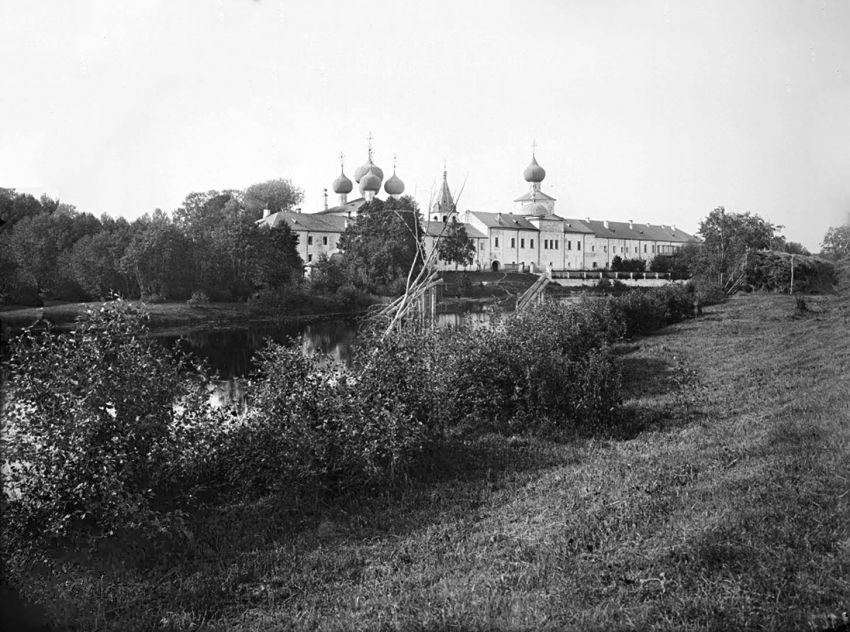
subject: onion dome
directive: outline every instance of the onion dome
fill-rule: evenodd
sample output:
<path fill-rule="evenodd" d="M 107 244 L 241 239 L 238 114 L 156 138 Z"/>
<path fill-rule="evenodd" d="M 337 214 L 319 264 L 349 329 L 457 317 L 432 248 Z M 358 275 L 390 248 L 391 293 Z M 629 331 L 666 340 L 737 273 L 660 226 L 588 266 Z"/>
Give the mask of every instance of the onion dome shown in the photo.
<path fill-rule="evenodd" d="M 345 176 L 342 171 L 339 176 L 334 180 L 332 185 L 333 191 L 337 194 L 347 194 L 351 192 L 353 188 L 353 184 L 351 180 Z"/>
<path fill-rule="evenodd" d="M 390 195 L 399 195 L 403 194 L 405 186 L 402 180 L 398 177 L 394 171 L 392 176 L 388 179 L 384 185 L 385 192 Z"/>
<path fill-rule="evenodd" d="M 355 180 L 358 184 L 364 175 L 371 170 L 378 178 L 382 182 L 384 174 L 382 170 L 377 166 L 373 164 L 370 157 L 368 161 L 356 169 L 354 175 Z"/>
<path fill-rule="evenodd" d="M 539 183 L 545 178 L 546 172 L 537 162 L 535 157 L 533 156 L 530 164 L 526 168 L 523 173 L 524 178 L 527 182 L 534 183 Z"/>
<path fill-rule="evenodd" d="M 364 193 L 368 191 L 375 193 L 379 191 L 381 183 L 381 178 L 375 172 L 375 168 L 371 168 L 359 179 L 359 187 L 361 192 Z"/>

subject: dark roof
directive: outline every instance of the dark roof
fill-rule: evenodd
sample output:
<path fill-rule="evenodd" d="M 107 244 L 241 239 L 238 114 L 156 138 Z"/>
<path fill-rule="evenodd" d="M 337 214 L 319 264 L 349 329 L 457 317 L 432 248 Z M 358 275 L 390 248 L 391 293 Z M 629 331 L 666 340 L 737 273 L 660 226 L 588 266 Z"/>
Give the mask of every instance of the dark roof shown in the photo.
<path fill-rule="evenodd" d="M 365 198 L 361 197 L 353 200 L 349 200 L 345 205 L 339 205 L 318 211 L 313 214 L 320 215 L 331 215 L 335 214 L 346 215 L 350 212 L 354 213 L 358 211 L 360 207 L 366 202 Z"/>
<path fill-rule="evenodd" d="M 604 238 L 676 242 L 685 243 L 698 241 L 695 237 L 677 228 L 667 225 L 654 225 L 650 224 L 608 221 L 606 226 L 606 222 L 599 220 L 583 220 L 583 224 L 589 227 L 597 237 Z"/>
<path fill-rule="evenodd" d="M 440 221 L 428 221 L 423 224 L 423 228 L 428 236 L 435 237 L 439 236 L 443 232 L 444 223 Z M 465 227 L 468 238 L 481 239 L 486 238 L 486 235 L 482 233 L 477 229 L 471 225 L 460 222 L 460 225 Z"/>
<path fill-rule="evenodd" d="M 539 230 L 529 222 L 524 216 L 516 215 L 509 213 L 481 212 L 479 211 L 470 211 L 470 214 L 478 219 L 489 228 L 501 228 L 519 230 L 528 230 L 537 232 Z"/>
<path fill-rule="evenodd" d="M 588 227 L 585 223 L 580 220 L 568 218 L 564 218 L 555 214 L 551 214 L 546 216 L 543 216 L 539 219 L 546 220 L 556 220 L 562 222 L 564 233 L 579 233 L 592 234 L 593 230 Z"/>
<path fill-rule="evenodd" d="M 536 201 L 556 201 L 556 198 L 552 197 L 545 193 L 541 191 L 534 192 L 534 196 L 530 191 L 521 196 L 514 200 L 516 202 L 528 202 L 533 200 Z"/>
<path fill-rule="evenodd" d="M 317 213 L 278 212 L 270 215 L 266 218 L 259 220 L 258 224 L 265 224 L 271 227 L 276 227 L 282 222 L 286 223 L 292 229 L 313 232 L 319 232 L 342 233 L 345 229 L 346 218 L 334 215 L 321 215 Z"/>

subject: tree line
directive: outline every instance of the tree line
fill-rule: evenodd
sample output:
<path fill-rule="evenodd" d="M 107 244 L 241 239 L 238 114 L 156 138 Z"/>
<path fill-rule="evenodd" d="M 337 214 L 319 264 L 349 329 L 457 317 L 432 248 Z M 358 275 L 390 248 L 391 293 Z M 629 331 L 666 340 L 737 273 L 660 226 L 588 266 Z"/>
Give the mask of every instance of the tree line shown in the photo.
<path fill-rule="evenodd" d="M 300 202 L 304 194 L 288 180 L 278 179 L 254 185 L 246 189 L 190 193 L 171 215 L 157 209 L 131 222 L 104 214 L 100 218 L 43 194 L 40 198 L 10 189 L 0 189 L 0 302 L 38 306 L 44 298 L 71 301 L 98 300 L 114 294 L 153 301 L 186 299 L 194 296 L 214 300 L 243 300 L 261 291 L 274 291 L 300 280 L 303 264 L 297 252 L 297 237 L 285 225 L 271 231 L 256 225 L 264 210 L 289 210 Z"/>

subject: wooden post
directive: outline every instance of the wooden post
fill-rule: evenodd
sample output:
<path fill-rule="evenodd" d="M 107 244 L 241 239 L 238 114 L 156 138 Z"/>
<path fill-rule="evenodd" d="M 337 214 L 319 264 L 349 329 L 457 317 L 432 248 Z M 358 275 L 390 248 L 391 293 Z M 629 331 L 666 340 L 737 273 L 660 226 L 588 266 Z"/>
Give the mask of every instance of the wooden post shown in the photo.
<path fill-rule="evenodd" d="M 793 294 L 794 290 L 794 283 L 795 261 L 794 254 L 792 254 L 791 257 L 791 267 L 790 290 L 789 294 Z"/>
<path fill-rule="evenodd" d="M 431 321 L 430 325 L 432 328 L 436 325 L 437 317 L 436 313 L 437 303 L 437 286 L 433 286 L 430 291 L 430 315 Z"/>

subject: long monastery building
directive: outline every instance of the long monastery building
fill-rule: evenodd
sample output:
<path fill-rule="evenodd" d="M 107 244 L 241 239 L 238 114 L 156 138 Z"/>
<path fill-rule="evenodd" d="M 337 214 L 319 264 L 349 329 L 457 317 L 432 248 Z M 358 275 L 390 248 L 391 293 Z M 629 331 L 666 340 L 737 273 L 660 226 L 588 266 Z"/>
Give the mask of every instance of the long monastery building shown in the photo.
<path fill-rule="evenodd" d="M 475 247 L 474 261 L 465 270 L 501 270 L 554 271 L 608 269 L 615 256 L 624 259 L 642 259 L 648 263 L 657 255 L 673 254 L 684 245 L 698 240 L 675 226 L 632 222 L 567 218 L 555 214 L 555 198 L 540 190 L 546 174 L 534 155 L 522 174 L 529 185 L 529 190 L 514 200 L 514 212 L 457 211 L 444 168 L 441 189 L 424 222 L 426 248 L 431 248 L 447 222 L 458 221 L 463 224 Z M 329 207 L 325 192 L 325 208 L 315 213 L 283 212 L 266 215 L 260 222 L 273 228 L 284 221 L 298 236 L 299 253 L 308 268 L 323 255 L 329 256 L 338 251 L 337 244 L 348 223 L 354 220 L 362 204 L 375 198 L 383 185 L 386 196 L 398 198 L 404 193 L 404 184 L 393 169 L 393 175 L 383 183 L 383 172 L 373 161 L 370 147 L 368 161 L 354 171 L 354 180 L 362 195 L 354 200 L 347 199 L 355 185 L 342 171 L 331 186 L 340 199 L 336 206 Z M 440 260 L 439 269 L 454 269 L 455 265 Z"/>

